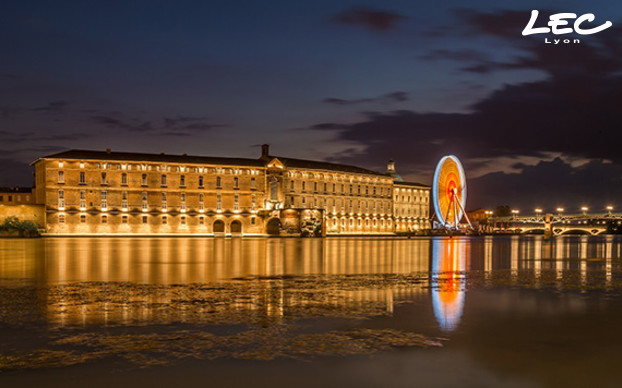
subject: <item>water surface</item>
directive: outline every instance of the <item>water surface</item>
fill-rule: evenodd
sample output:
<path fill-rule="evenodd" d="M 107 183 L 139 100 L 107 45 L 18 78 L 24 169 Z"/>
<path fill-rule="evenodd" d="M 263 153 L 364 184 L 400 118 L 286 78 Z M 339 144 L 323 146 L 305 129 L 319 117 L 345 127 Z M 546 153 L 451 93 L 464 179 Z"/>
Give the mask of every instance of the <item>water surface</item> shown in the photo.
<path fill-rule="evenodd" d="M 621 239 L 613 236 L 566 236 L 545 240 L 540 236 L 445 238 L 208 239 L 198 238 L 86 238 L 0 239 L 0 383 L 23 386 L 68 386 L 121 384 L 208 385 L 299 386 L 445 386 L 449 385 L 496 386 L 617 386 L 620 378 L 622 310 Z"/>

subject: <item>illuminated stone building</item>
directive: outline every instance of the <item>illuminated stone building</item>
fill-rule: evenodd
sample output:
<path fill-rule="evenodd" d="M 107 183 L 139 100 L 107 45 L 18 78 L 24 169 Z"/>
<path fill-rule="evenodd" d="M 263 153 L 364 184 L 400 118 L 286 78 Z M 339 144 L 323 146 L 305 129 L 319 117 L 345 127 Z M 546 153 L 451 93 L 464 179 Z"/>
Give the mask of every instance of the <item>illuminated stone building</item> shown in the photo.
<path fill-rule="evenodd" d="M 430 199 L 430 187 L 419 183 L 411 182 L 405 182 L 401 176 L 396 171 L 394 161 L 389 161 L 387 168 L 387 175 L 392 176 L 394 180 L 393 187 L 393 202 L 394 210 L 393 214 L 396 233 L 408 233 L 431 228 L 429 219 Z"/>
<path fill-rule="evenodd" d="M 45 208 L 47 233 L 51 235 L 152 235 L 287 235 L 386 235 L 426 228 L 429 202 L 429 186 L 396 181 L 394 176 L 353 166 L 281 157 L 270 155 L 268 146 L 264 145 L 259 159 L 207 157 L 197 156 L 73 150 L 42 157 L 34 162 L 36 179 L 35 190 L 36 203 Z"/>

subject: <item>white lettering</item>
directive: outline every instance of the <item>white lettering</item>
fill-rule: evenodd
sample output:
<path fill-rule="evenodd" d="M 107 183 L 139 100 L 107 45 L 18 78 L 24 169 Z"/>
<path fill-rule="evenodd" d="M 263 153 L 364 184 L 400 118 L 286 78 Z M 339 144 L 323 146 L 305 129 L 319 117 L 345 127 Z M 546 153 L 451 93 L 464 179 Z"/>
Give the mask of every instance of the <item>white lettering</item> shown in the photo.
<path fill-rule="evenodd" d="M 537 19 L 539 14 L 539 10 L 532 10 L 531 15 L 531 17 L 527 25 L 522 32 L 523 37 L 524 36 L 534 34 L 543 33 L 547 33 L 551 31 L 548 27 L 544 27 L 534 28 L 533 27 Z"/>
<path fill-rule="evenodd" d="M 589 13 L 581 16 L 575 21 L 574 25 L 574 29 L 578 34 L 585 35 L 593 34 L 604 30 L 612 26 L 612 24 L 610 21 L 606 21 L 605 23 L 600 26 L 589 29 L 583 29 L 579 26 L 585 21 L 592 22 L 595 18 L 594 14 Z"/>
<path fill-rule="evenodd" d="M 597 27 L 584 29 L 580 26 L 585 22 L 593 22 L 595 18 L 594 14 L 589 13 L 582 15 L 577 18 L 577 14 L 573 13 L 558 13 L 549 16 L 549 22 L 546 24 L 552 28 L 544 27 L 540 27 L 534 28 L 539 14 L 539 10 L 532 10 L 530 19 L 526 26 L 522 32 L 523 36 L 534 34 L 547 33 L 551 32 L 556 35 L 575 32 L 582 35 L 588 35 L 600 32 L 612 26 L 612 22 L 608 21 Z M 568 27 L 560 28 L 569 25 L 569 21 L 565 19 L 576 19 L 572 28 Z M 544 41 L 548 43 L 552 42 Z"/>
<path fill-rule="evenodd" d="M 552 29 L 553 34 L 565 34 L 574 32 L 572 28 L 558 28 L 559 26 L 563 26 L 568 25 L 568 21 L 563 19 L 574 19 L 578 16 L 573 13 L 559 13 L 549 16 L 550 20 L 548 24 Z"/>

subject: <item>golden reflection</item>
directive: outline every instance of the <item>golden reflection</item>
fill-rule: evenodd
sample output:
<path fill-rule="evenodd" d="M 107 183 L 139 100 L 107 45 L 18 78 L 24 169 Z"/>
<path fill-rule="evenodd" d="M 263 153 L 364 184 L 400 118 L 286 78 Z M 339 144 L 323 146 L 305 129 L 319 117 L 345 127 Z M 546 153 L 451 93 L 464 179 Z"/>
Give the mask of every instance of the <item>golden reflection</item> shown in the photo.
<path fill-rule="evenodd" d="M 443 330 L 450 331 L 454 330 L 458 325 L 461 318 L 465 301 L 466 272 L 469 259 L 468 240 L 456 238 L 448 239 L 443 239 L 439 238 L 432 241 L 432 298 L 435 316 L 440 325 Z"/>

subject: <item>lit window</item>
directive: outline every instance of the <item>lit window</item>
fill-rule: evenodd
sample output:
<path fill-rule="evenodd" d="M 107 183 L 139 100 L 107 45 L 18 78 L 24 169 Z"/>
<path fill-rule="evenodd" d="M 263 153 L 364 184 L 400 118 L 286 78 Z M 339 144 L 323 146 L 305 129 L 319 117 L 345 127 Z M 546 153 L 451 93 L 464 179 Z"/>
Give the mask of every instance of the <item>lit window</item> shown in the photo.
<path fill-rule="evenodd" d="M 238 211 L 239 209 L 239 196 L 240 195 L 236 194 L 234 196 L 234 211 Z"/>
<path fill-rule="evenodd" d="M 64 194 L 64 190 L 59 190 L 58 193 L 58 203 L 59 209 L 64 209 L 65 205 Z M 11 196 L 9 196 L 9 201 L 11 201 Z"/>
<path fill-rule="evenodd" d="M 128 206 L 128 201 L 127 192 L 123 192 L 122 195 L 122 208 L 123 210 L 127 210 Z"/>
<path fill-rule="evenodd" d="M 221 211 L 222 209 L 222 198 L 221 194 L 217 194 L 217 211 Z"/>
<path fill-rule="evenodd" d="M 162 193 L 162 211 L 167 211 L 167 197 L 166 193 Z"/>
<path fill-rule="evenodd" d="M 58 174 L 58 183 L 64 183 L 64 173 L 63 171 L 59 171 Z"/>
<path fill-rule="evenodd" d="M 101 191 L 101 206 L 102 210 L 106 210 L 107 208 L 107 191 L 103 190 L 105 191 Z"/>
<path fill-rule="evenodd" d="M 166 176 L 167 175 L 163 174 L 161 176 L 161 184 L 162 186 L 166 186 L 167 182 L 166 184 Z"/>
<path fill-rule="evenodd" d="M 180 187 L 184 187 L 186 185 L 185 182 L 185 175 L 181 175 L 180 178 Z"/>
<path fill-rule="evenodd" d="M 81 169 L 85 168 L 85 163 L 84 162 L 80 162 L 80 167 Z"/>
<path fill-rule="evenodd" d="M 127 185 L 127 175 L 126 173 L 122 173 L 121 182 L 122 185 Z"/>
<path fill-rule="evenodd" d="M 86 207 L 86 192 L 83 190 L 81 190 L 80 193 L 80 208 L 84 210 Z"/>
<path fill-rule="evenodd" d="M 62 161 L 59 161 L 58 166 L 59 168 L 63 168 L 64 164 Z"/>
<path fill-rule="evenodd" d="M 79 183 L 81 184 L 85 184 L 85 172 L 81 171 L 79 174 Z"/>
<path fill-rule="evenodd" d="M 142 174 L 142 186 L 147 186 L 147 174 Z"/>

